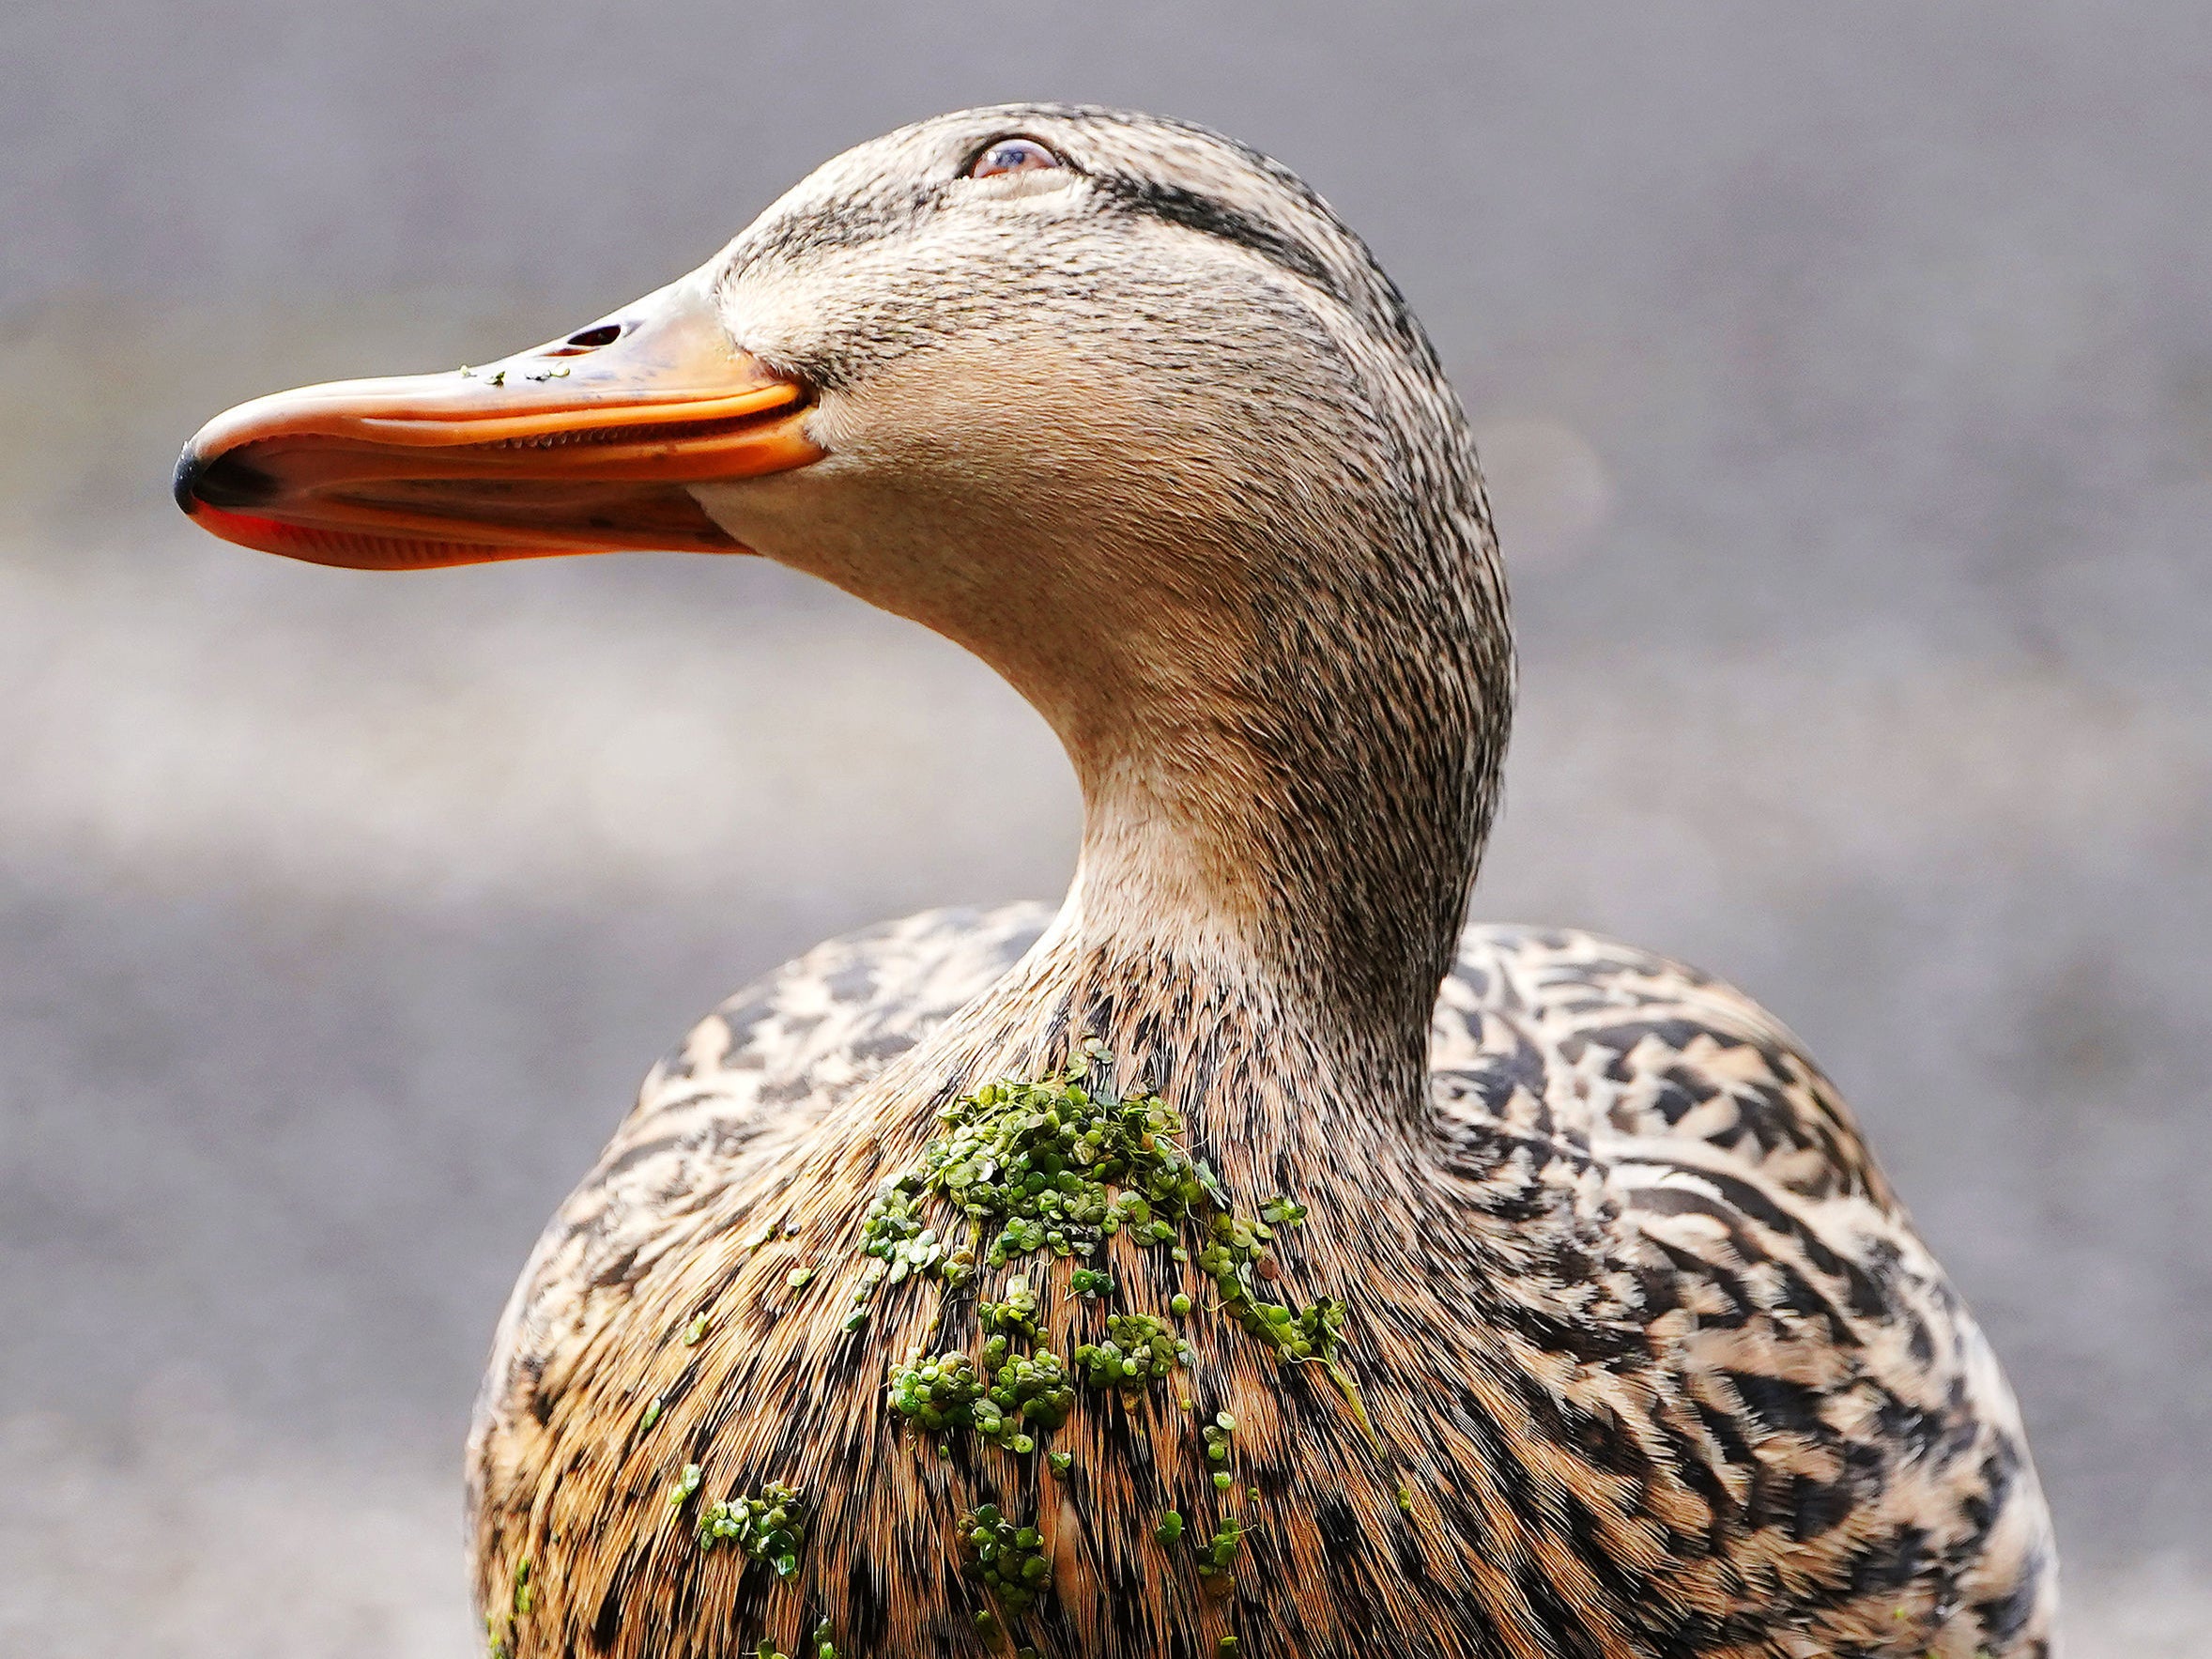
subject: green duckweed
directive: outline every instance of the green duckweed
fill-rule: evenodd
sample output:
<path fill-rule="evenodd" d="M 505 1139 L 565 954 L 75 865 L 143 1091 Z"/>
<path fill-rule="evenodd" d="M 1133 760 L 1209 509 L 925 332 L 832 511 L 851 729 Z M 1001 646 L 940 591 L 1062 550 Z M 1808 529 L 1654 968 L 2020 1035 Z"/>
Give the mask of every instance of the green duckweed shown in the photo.
<path fill-rule="evenodd" d="M 960 1528 L 969 1570 L 1001 1606 L 1013 1613 L 1023 1613 L 1051 1590 L 1052 1567 L 1037 1528 L 1013 1524 L 995 1505 L 985 1504 L 962 1515 Z"/>
<path fill-rule="evenodd" d="M 978 1303 L 979 1322 L 985 1331 L 1037 1342 L 1039 1334 L 1040 1299 L 1026 1275 L 1014 1275 L 1006 1281 L 1004 1299 L 999 1301 L 983 1300 Z"/>
<path fill-rule="evenodd" d="M 1073 1359 L 1085 1382 L 1098 1389 L 1113 1388 L 1138 1394 L 1162 1379 L 1186 1359 L 1186 1351 L 1158 1317 L 1146 1314 L 1113 1315 L 1107 1320 L 1108 1341 L 1078 1345 Z"/>
<path fill-rule="evenodd" d="M 738 1497 L 706 1506 L 700 1515 L 697 1532 L 699 1547 L 709 1554 L 720 1544 L 730 1543 L 750 1559 L 767 1561 L 779 1578 L 788 1580 L 796 1575 L 807 1528 L 806 1504 L 796 1489 L 772 1482 L 758 1495 Z"/>
<path fill-rule="evenodd" d="M 1074 1403 L 1074 1388 L 1058 1356 L 1048 1350 L 1014 1355 L 1002 1336 L 987 1343 L 983 1365 L 965 1353 L 954 1351 L 893 1370 L 888 1392 L 892 1410 L 932 1434 L 960 1427 L 973 1428 L 983 1438 L 1018 1452 L 1035 1451 L 1034 1429 L 1055 1429 L 1064 1423 Z"/>
<path fill-rule="evenodd" d="M 679 1508 L 697 1492 L 701 1481 L 701 1469 L 699 1465 L 693 1463 L 685 1465 L 680 1476 L 673 1485 L 668 1497 L 669 1508 Z"/>
<path fill-rule="evenodd" d="M 891 1283 L 923 1272 L 957 1287 L 973 1278 L 979 1266 L 1000 1267 L 1022 1255 L 1048 1250 L 1055 1256 L 1095 1257 L 1107 1238 L 1124 1233 L 1143 1246 L 1173 1243 L 1180 1221 L 1211 1203 L 1219 1184 L 1175 1142 L 1183 1121 L 1154 1095 L 1121 1100 L 1093 1096 L 1069 1070 L 1032 1082 L 989 1083 L 939 1114 L 945 1131 L 929 1143 L 918 1164 L 883 1183 L 863 1226 L 863 1253 L 886 1263 Z M 968 1222 L 964 1243 L 941 1237 L 923 1213 L 931 1201 L 948 1202 Z"/>
<path fill-rule="evenodd" d="M 1227 1575 L 1233 1568 L 1241 1548 L 1246 1528 L 1237 1517 L 1223 1516 L 1212 1537 L 1202 1549 L 1200 1566 L 1201 1575 L 1215 1576 Z"/>
<path fill-rule="evenodd" d="M 1087 1038 L 1079 1064 L 1036 1080 L 989 1083 L 939 1112 L 939 1129 L 912 1166 L 883 1181 L 867 1210 L 846 1329 L 861 1328 L 881 1287 L 918 1277 L 937 1281 L 945 1298 L 929 1326 L 932 1342 L 963 1291 L 987 1270 L 1016 1267 L 997 1294 L 974 1303 L 981 1352 L 918 1350 L 888 1372 L 888 1407 L 929 1436 L 945 1459 L 949 1435 L 963 1429 L 1019 1456 L 1036 1452 L 1039 1435 L 1063 1426 L 1082 1388 L 1141 1398 L 1196 1359 L 1163 1313 L 1114 1313 L 1096 1340 L 1078 1341 L 1066 1359 L 1046 1345 L 1045 1277 L 1019 1269 L 1024 1257 L 1069 1258 L 1068 1291 L 1087 1301 L 1128 1295 L 1104 1260 L 1113 1238 L 1198 1267 L 1214 1287 L 1209 1303 L 1287 1364 L 1321 1364 L 1364 1425 L 1367 1419 L 1355 1384 L 1338 1361 L 1346 1305 L 1325 1296 L 1302 1307 L 1262 1293 L 1281 1277 L 1268 1252 L 1280 1230 L 1304 1225 L 1308 1207 L 1280 1193 L 1240 1215 L 1212 1168 L 1185 1149 L 1183 1118 L 1152 1092 L 1118 1098 L 1089 1081 L 1112 1057 Z M 974 1569 L 999 1592 L 1009 1570 L 1003 1517 L 968 1527 Z M 1237 1492 L 1230 1413 L 1201 1428 L 1206 1466 L 1219 1493 Z M 1206 1573 L 1224 1578 L 1234 1562 L 1244 1527 L 1232 1518 L 1200 1546 Z M 1166 1314 L 1188 1319 L 1198 1298 L 1179 1288 L 1168 1298 Z M 1170 1510 L 1155 1531 L 1164 1544 L 1182 1537 L 1182 1519 Z M 1073 1458 L 1058 1451 L 1047 1454 L 1054 1473 L 1067 1474 Z M 1185 1411 L 1195 1410 L 1188 1386 L 1174 1396 Z"/>

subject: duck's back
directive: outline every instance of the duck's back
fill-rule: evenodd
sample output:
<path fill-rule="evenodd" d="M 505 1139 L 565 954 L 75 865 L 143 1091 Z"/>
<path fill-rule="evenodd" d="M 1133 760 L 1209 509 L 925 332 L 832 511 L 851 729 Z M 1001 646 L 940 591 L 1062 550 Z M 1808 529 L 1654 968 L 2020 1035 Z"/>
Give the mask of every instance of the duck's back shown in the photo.
<path fill-rule="evenodd" d="M 1554 1283 L 1534 1260 L 1498 1308 L 1514 1344 L 1561 1347 L 1569 1367 L 1606 1368 L 1572 1336 L 1573 1273 L 1603 1274 L 1644 1343 L 1632 1369 L 1651 1386 L 1651 1418 L 1621 1447 L 1586 1446 L 1592 1489 L 1565 1498 L 1564 1546 L 1604 1556 L 1600 1509 L 1667 1538 L 1661 1561 L 1596 1561 L 1597 1575 L 1650 1616 L 1626 1646 L 1558 1646 L 1559 1653 L 2048 1655 L 2054 1651 L 2055 1568 L 2048 1520 L 2009 1391 L 1970 1315 L 1915 1235 L 1833 1087 L 1777 1022 L 1739 992 L 1691 969 L 1579 932 L 1472 927 L 1437 1005 L 1430 1054 L 1441 1163 L 1474 1210 L 1506 1214 L 1539 1188 L 1571 1189 L 1592 1252 Z M 637 1107 L 539 1243 L 502 1320 L 471 1441 L 471 1507 L 498 1506 L 559 1462 L 542 1403 L 599 1359 L 596 1301 L 618 1305 L 630 1283 L 716 1224 L 714 1194 L 763 1181 L 806 1129 L 1013 967 L 1052 919 L 1045 906 L 933 912 L 825 944 L 738 993 L 651 1073 Z M 1559 1413 L 1533 1412 L 1526 1423 L 1451 1424 L 1512 1461 L 1513 1439 L 1574 1419 L 1570 1381 Z M 1704 1516 L 1700 1530 L 1652 1516 Z"/>

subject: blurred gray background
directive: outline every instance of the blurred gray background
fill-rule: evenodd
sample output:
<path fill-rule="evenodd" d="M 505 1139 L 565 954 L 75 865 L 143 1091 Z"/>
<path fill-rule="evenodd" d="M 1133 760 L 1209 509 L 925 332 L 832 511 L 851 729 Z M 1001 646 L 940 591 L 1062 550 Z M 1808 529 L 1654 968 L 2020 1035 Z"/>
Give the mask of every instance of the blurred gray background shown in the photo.
<path fill-rule="evenodd" d="M 12 0 L 0 30 L 0 1651 L 28 1655 L 458 1655 L 478 1651 L 461 1584 L 456 1455 L 487 1332 L 535 1230 L 610 1129 L 649 1061 L 729 989 L 822 935 L 920 906 L 1058 892 L 1077 828 L 1071 782 L 1039 722 L 951 647 L 751 562 L 653 556 L 377 578 L 252 556 L 193 531 L 165 500 L 173 453 L 201 419 L 247 395 L 315 378 L 450 366 L 564 331 L 693 265 L 817 161 L 896 123 L 965 103 L 1043 95 L 1140 105 L 1224 127 L 1298 167 L 1372 241 L 1433 330 L 1481 430 L 1515 587 L 1527 697 L 1479 914 L 1598 927 L 1719 970 L 1770 1003 L 1834 1071 L 2012 1369 L 2060 1519 L 2077 1655 L 2212 1654 L 2212 7 L 2165 4 L 991 6 Z"/>

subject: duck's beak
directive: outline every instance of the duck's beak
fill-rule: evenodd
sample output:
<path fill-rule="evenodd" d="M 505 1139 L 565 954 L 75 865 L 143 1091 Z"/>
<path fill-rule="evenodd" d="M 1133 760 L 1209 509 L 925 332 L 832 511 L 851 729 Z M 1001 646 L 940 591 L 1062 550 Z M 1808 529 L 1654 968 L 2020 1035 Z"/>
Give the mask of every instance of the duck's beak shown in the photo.
<path fill-rule="evenodd" d="M 207 530 L 243 545 L 321 563 L 363 568 L 422 568 L 518 558 L 632 548 L 745 551 L 700 509 L 687 486 L 804 467 L 825 453 L 806 437 L 807 389 L 735 347 L 696 273 L 567 338 L 491 364 L 436 375 L 335 382 L 260 398 L 218 416 L 186 445 L 175 477 L 177 501 Z"/>

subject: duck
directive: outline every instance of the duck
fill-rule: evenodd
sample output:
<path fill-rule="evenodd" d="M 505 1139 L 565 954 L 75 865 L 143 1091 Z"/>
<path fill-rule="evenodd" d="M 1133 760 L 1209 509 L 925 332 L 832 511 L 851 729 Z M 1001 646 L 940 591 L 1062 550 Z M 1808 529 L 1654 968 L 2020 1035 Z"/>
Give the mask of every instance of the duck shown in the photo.
<path fill-rule="evenodd" d="M 2018 1408 L 1993 1353 L 1823 1074 L 1774 1015 L 1708 974 L 1583 931 L 1467 923 L 1498 790 L 1516 684 L 1504 573 L 1466 414 L 1406 299 L 1335 210 L 1283 164 L 1201 126 L 1097 107 L 1035 103 L 966 110 L 903 128 L 824 163 L 693 273 L 557 341 L 484 365 L 278 392 L 216 417 L 185 448 L 174 493 L 202 528 L 248 547 L 340 567 L 388 571 L 638 548 L 764 557 L 946 636 L 1001 674 L 1062 740 L 1084 802 L 1080 858 L 1062 905 L 936 911 L 826 943 L 739 992 L 654 1066 L 611 1142 L 534 1246 L 499 1325 L 466 1452 L 472 1585 L 490 1655 L 1315 1659 L 1386 1651 L 1470 1659 L 2046 1658 L 2057 1651 L 2056 1549 Z M 987 777 L 946 780 L 989 813 L 1025 811 Z"/>

